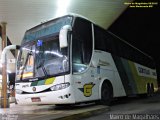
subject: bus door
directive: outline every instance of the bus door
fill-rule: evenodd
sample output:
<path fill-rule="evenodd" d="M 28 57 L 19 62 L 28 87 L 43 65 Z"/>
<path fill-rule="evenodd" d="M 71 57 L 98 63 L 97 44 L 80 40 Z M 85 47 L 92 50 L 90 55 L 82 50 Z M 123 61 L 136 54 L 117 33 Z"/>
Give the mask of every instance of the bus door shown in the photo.
<path fill-rule="evenodd" d="M 75 92 L 76 100 L 79 101 L 86 101 L 91 100 L 98 99 L 98 90 L 96 80 L 95 81 L 96 75 L 95 76 L 96 69 L 93 67 L 91 67 L 91 62 L 93 51 L 93 41 L 92 26 L 91 22 L 81 18 L 76 18 L 75 20 L 72 35 L 73 33 L 72 40 L 72 70 L 74 75 L 75 89 L 76 90 Z"/>

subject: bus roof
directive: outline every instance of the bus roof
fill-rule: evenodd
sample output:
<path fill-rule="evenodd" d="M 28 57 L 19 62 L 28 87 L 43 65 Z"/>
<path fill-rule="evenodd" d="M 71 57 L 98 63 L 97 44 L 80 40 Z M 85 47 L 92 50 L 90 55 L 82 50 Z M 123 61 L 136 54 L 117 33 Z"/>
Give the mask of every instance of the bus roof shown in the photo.
<path fill-rule="evenodd" d="M 44 21 L 37 25 L 27 30 L 26 32 L 36 28 L 45 24 L 47 24 L 51 23 L 51 22 L 64 17 L 76 17 L 74 18 L 79 17 L 85 19 L 88 21 L 93 22 L 91 23 L 96 24 L 94 22 L 88 19 L 88 18 L 78 14 L 72 13 L 70 13 L 68 14 L 54 18 L 53 19 Z"/>
<path fill-rule="evenodd" d="M 38 25 L 35 25 L 37 26 L 30 28 L 32 29 L 30 29 L 25 32 L 32 31 L 34 29 L 39 28 L 37 27 L 41 26 L 45 24 L 49 24 L 53 22 L 52 21 L 58 20 L 58 19 L 66 17 L 75 17 L 73 18 L 79 17 L 84 19 L 94 24 L 107 32 L 112 35 L 116 37 L 117 38 L 131 47 L 137 50 L 138 51 L 151 59 L 154 59 L 152 57 L 145 53 L 140 50 L 134 46 L 129 43 L 118 36 L 107 30 L 106 30 L 102 27 L 98 25 L 92 21 L 88 19 L 88 18 L 78 14 L 73 13 L 69 13 L 69 14 L 61 16 L 58 17 L 47 21 L 42 22 Z"/>

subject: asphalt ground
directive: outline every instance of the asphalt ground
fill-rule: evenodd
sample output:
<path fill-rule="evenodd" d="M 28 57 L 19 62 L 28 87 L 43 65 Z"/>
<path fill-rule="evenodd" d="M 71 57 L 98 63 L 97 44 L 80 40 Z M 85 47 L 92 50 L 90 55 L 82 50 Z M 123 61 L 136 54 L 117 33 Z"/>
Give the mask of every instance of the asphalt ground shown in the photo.
<path fill-rule="evenodd" d="M 0 108 L 0 120 L 78 120 L 89 117 L 98 115 L 103 113 L 109 111 L 109 106 L 97 105 L 93 103 L 92 103 L 90 104 L 84 104 L 68 106 L 62 106 L 58 107 L 53 105 L 37 105 L 23 106 L 12 104 L 11 103 L 10 108 Z"/>

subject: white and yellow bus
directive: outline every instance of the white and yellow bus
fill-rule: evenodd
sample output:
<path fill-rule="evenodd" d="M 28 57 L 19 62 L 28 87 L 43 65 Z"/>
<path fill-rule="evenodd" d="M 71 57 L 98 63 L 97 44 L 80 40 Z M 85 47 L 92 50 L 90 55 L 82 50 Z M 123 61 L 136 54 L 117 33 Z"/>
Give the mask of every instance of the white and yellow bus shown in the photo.
<path fill-rule="evenodd" d="M 92 101 L 101 101 L 102 104 L 108 105 L 111 101 L 113 97 L 127 96 L 141 94 L 150 94 L 158 90 L 155 65 L 151 57 L 142 52 L 116 36 L 94 24 L 94 23 L 83 17 L 75 15 L 67 15 L 62 17 L 43 23 L 26 31 L 21 44 L 21 48 L 18 56 L 16 80 L 16 99 L 18 104 L 73 104 Z"/>

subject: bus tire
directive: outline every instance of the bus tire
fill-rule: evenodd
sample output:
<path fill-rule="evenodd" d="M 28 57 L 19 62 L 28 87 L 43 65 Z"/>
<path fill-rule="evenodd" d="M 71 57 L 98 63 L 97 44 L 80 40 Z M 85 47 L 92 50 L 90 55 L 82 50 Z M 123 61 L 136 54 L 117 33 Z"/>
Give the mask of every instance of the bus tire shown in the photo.
<path fill-rule="evenodd" d="M 73 104 L 55 104 L 56 107 L 69 107 Z"/>
<path fill-rule="evenodd" d="M 17 100 L 15 98 L 15 104 L 18 104 Z"/>
<path fill-rule="evenodd" d="M 151 84 L 147 83 L 147 97 L 151 96 L 150 95 L 150 85 Z"/>
<path fill-rule="evenodd" d="M 147 96 L 150 97 L 154 95 L 154 87 L 153 83 L 151 84 L 147 84 Z"/>
<path fill-rule="evenodd" d="M 101 90 L 101 102 L 100 100 L 101 104 L 106 105 L 110 105 L 113 97 L 113 90 L 111 84 L 103 83 Z"/>
<path fill-rule="evenodd" d="M 154 87 L 153 82 L 150 87 L 150 96 L 154 96 Z"/>

